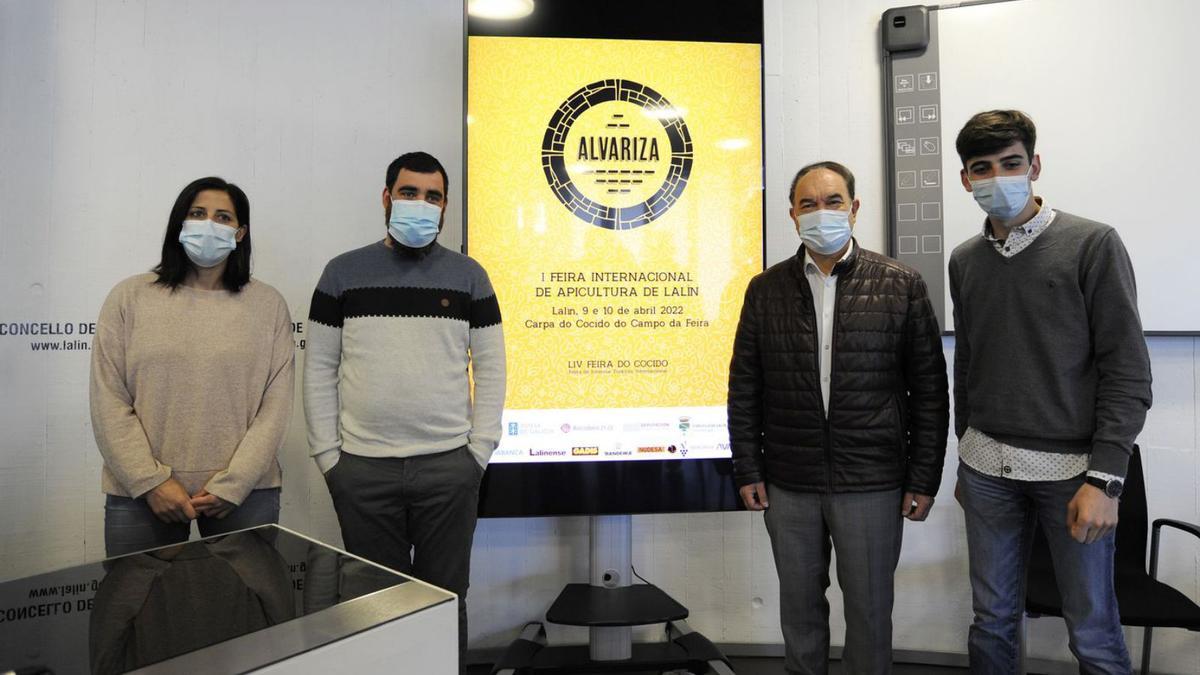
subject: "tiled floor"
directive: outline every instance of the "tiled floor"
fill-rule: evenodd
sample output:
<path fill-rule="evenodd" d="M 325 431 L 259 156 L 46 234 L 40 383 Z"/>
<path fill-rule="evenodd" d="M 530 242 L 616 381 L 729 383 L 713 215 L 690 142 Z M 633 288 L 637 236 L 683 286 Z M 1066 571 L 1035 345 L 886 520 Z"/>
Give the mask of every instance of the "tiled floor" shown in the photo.
<path fill-rule="evenodd" d="M 783 658 L 731 658 L 732 665 L 737 675 L 784 675 Z M 967 673 L 967 669 L 921 665 L 904 665 L 898 664 L 893 667 L 893 675 L 943 675 Z M 835 661 L 830 664 L 829 675 L 840 675 L 844 672 L 840 662 Z"/>
<path fill-rule="evenodd" d="M 747 658 L 731 658 L 732 665 L 737 675 L 785 675 L 782 658 Z M 893 675 L 945 675 L 967 673 L 967 669 L 921 665 L 895 665 L 893 671 Z M 491 670 L 489 666 L 472 666 L 468 671 L 468 675 L 488 675 Z M 830 664 L 829 675 L 839 675 L 843 673 L 840 662 L 835 661 Z"/>

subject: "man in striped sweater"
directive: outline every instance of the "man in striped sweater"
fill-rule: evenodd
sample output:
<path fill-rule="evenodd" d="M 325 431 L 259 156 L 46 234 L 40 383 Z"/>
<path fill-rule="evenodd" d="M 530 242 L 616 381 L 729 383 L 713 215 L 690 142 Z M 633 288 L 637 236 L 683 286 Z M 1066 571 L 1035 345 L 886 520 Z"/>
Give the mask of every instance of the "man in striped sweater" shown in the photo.
<path fill-rule="evenodd" d="M 421 151 L 401 155 L 388 166 L 382 204 L 388 230 L 383 240 L 338 256 L 327 264 L 312 298 L 303 390 L 310 451 L 325 477 L 336 510 L 345 545 L 350 552 L 459 594 L 459 662 L 466 646 L 465 599 L 480 480 L 500 436 L 505 387 L 505 354 L 499 307 L 486 271 L 475 261 L 435 242 L 443 224 L 448 187 L 447 173 L 437 159 Z"/>

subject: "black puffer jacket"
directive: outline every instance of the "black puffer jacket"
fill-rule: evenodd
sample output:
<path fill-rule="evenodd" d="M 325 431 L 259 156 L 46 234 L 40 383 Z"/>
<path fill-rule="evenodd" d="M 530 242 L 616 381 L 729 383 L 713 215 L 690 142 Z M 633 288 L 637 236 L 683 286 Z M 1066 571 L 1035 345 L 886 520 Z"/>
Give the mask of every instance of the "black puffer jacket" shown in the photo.
<path fill-rule="evenodd" d="M 736 483 L 740 486 L 762 481 L 800 492 L 861 492 L 899 488 L 932 496 L 938 491 L 944 459 L 949 414 L 947 374 L 939 329 L 922 279 L 916 271 L 882 255 L 861 249 L 855 242 L 853 253 L 834 267 L 837 281 L 828 421 L 822 403 L 817 349 L 819 340 L 812 293 L 803 270 L 804 251 L 756 276 L 748 286 L 736 336 L 730 370 L 728 420 Z"/>

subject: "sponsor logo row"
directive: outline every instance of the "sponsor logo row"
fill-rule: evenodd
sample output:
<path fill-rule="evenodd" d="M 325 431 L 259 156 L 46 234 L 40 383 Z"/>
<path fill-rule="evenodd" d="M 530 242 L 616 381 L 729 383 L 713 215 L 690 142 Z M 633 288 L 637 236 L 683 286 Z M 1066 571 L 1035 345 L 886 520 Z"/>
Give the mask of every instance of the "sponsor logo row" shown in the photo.
<path fill-rule="evenodd" d="M 507 426 L 507 436 L 516 436 L 552 435 L 560 432 L 566 434 L 573 432 L 611 432 L 616 431 L 616 425 L 610 424 L 577 424 L 563 423 L 557 427 L 535 422 L 531 423 L 509 422 Z M 726 428 L 725 423 L 704 423 L 692 424 L 690 417 L 683 416 L 674 422 L 650 422 L 628 423 L 620 426 L 621 432 L 656 431 L 676 428 L 686 433 L 689 429 L 702 430 L 722 430 Z"/>
<path fill-rule="evenodd" d="M 598 446 L 574 446 L 569 449 L 563 448 L 516 448 L 512 447 L 497 449 L 494 455 L 500 457 L 513 457 L 527 455 L 531 457 L 567 457 L 627 456 L 651 454 L 662 454 L 670 456 L 685 457 L 692 451 L 708 451 L 715 450 L 728 452 L 730 448 L 728 443 L 689 447 L 689 445 L 682 444 L 638 446 L 634 449 L 614 448 L 603 449 Z"/>

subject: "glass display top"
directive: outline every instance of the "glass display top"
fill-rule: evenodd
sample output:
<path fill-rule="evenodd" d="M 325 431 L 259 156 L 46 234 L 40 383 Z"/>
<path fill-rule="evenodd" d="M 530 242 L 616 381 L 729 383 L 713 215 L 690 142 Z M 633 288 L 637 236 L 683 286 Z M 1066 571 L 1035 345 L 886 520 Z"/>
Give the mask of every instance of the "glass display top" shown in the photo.
<path fill-rule="evenodd" d="M 117 673 L 142 668 L 278 625 L 299 622 L 340 606 L 344 615 L 356 599 L 377 594 L 369 619 L 347 621 L 345 616 L 329 624 L 334 630 L 300 631 L 301 640 L 290 640 L 291 649 L 310 649 L 454 596 L 278 526 L 270 525 L 113 558 L 0 584 L 0 672 Z M 379 591 L 410 583 L 436 592 L 378 595 Z M 379 606 L 380 597 L 390 601 Z"/>

